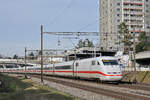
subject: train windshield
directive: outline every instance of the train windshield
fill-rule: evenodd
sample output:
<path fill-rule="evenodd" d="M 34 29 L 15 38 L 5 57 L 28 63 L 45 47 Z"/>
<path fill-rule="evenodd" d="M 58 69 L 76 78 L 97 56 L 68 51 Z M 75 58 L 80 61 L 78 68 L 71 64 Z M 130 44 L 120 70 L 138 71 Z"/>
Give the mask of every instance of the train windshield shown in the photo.
<path fill-rule="evenodd" d="M 104 65 L 118 65 L 118 61 L 116 60 L 102 60 Z"/>

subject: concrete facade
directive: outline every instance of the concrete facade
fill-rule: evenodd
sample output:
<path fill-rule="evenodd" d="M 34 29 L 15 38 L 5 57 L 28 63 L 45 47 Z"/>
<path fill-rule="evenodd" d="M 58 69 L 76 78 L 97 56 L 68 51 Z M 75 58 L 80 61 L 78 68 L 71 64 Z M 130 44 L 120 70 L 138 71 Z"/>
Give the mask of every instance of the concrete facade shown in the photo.
<path fill-rule="evenodd" d="M 150 0 L 100 0 L 100 40 L 101 48 L 105 50 L 117 50 L 118 48 L 118 41 L 119 43 L 118 34 L 118 25 L 119 27 L 120 23 L 125 22 L 128 27 L 129 30 L 131 34 L 134 33 L 136 33 L 138 37 L 138 34 L 145 31 L 146 32 L 150 31 Z"/>
<path fill-rule="evenodd" d="M 141 52 L 137 54 L 136 55 L 136 60 L 141 59 L 150 59 L 150 51 L 144 51 L 146 52 Z"/>
<path fill-rule="evenodd" d="M 145 18 L 144 16 L 145 20 L 145 30 L 148 34 L 149 37 L 150 35 L 150 0 L 145 0 L 144 4 L 145 3 L 144 8 L 145 12 L 144 10 L 145 13 L 144 14 Z"/>
<path fill-rule="evenodd" d="M 120 24 L 122 17 L 122 13 L 121 15 L 122 11 L 121 6 L 122 5 L 121 0 L 100 0 L 100 34 L 101 32 L 100 36 L 101 48 L 104 50 L 108 50 L 106 49 L 111 50 L 111 49 L 113 50 L 117 48 L 117 46 L 115 45 L 117 41 L 116 35 L 117 33 L 119 23 Z"/>

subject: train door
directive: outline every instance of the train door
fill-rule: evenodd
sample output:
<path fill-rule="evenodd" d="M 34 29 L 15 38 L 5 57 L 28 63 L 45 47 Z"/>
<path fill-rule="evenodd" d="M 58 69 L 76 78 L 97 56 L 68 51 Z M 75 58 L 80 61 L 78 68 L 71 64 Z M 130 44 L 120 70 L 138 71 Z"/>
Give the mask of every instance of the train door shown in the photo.
<path fill-rule="evenodd" d="M 90 73 L 89 77 L 94 77 L 94 75 L 93 71 L 95 71 L 95 69 L 96 61 L 94 60 L 92 60 L 89 67 Z"/>
<path fill-rule="evenodd" d="M 72 68 L 72 76 L 75 77 L 77 76 L 77 72 L 76 74 L 77 68 L 77 62 L 75 61 L 73 61 Z"/>
<path fill-rule="evenodd" d="M 75 62 L 75 77 L 78 77 L 78 72 L 79 62 L 77 62 L 79 61 Z"/>
<path fill-rule="evenodd" d="M 78 70 L 79 71 L 78 76 L 85 77 L 86 78 L 90 78 L 91 74 L 91 61 L 87 59 L 82 61 L 81 61 L 79 65 Z"/>
<path fill-rule="evenodd" d="M 55 64 L 54 63 L 52 69 L 53 71 L 52 73 L 54 76 L 55 72 Z M 50 68 L 50 70 L 51 70 L 51 69 Z"/>
<path fill-rule="evenodd" d="M 79 69 L 79 61 L 77 60 L 73 62 L 72 71 L 73 69 L 73 76 L 75 77 L 79 77 L 78 72 L 79 72 L 78 67 Z"/>
<path fill-rule="evenodd" d="M 93 78 L 97 78 L 98 76 L 99 75 L 95 72 L 101 71 L 99 70 L 100 68 L 99 69 L 100 65 L 100 64 L 97 60 L 93 59 L 95 60 L 92 60 L 90 65 L 91 65 L 89 69 L 91 73 L 90 72 L 90 77 Z"/>

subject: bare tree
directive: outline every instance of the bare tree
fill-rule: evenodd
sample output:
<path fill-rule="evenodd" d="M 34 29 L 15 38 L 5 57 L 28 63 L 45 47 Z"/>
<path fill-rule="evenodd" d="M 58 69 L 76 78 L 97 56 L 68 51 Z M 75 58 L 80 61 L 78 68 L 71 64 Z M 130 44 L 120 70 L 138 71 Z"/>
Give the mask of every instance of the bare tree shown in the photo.
<path fill-rule="evenodd" d="M 125 22 L 124 22 L 120 24 L 118 30 L 118 32 L 120 35 L 119 39 L 121 40 L 119 40 L 122 45 L 123 43 L 124 48 L 122 49 L 124 49 L 124 53 L 127 54 L 128 54 L 131 49 L 132 42 L 131 41 L 132 37 L 130 33 L 129 34 L 129 30 Z M 121 46 L 121 45 L 120 44 L 120 46 Z"/>

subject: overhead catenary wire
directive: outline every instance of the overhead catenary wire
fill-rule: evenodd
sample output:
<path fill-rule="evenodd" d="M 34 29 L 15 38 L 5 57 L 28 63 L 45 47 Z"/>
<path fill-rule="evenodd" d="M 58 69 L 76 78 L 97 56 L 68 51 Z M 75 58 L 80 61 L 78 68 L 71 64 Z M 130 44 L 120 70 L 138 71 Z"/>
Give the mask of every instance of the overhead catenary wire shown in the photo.
<path fill-rule="evenodd" d="M 100 20 L 96 20 L 92 22 L 79 29 L 78 31 L 81 31 L 88 28 L 88 27 L 92 26 L 98 22 Z"/>
<path fill-rule="evenodd" d="M 71 2 L 67 3 L 67 4 L 63 9 L 62 7 L 62 11 L 61 9 L 56 16 L 50 21 L 50 24 L 54 24 L 59 17 L 63 14 L 64 14 L 65 11 L 69 8 L 70 8 L 73 3 L 73 0 L 66 0 Z"/>
<path fill-rule="evenodd" d="M 81 31 L 97 23 L 99 21 L 97 20 L 95 21 L 90 23 L 79 29 L 78 31 Z"/>
<path fill-rule="evenodd" d="M 57 19 L 63 14 L 64 14 L 65 11 L 69 8 L 70 8 L 73 3 L 73 0 L 69 0 L 71 1 L 59 12 L 58 13 L 53 19 L 50 23 L 50 24 L 54 24 Z M 88 27 L 92 26 L 93 25 L 99 21 L 97 20 L 93 22 L 88 24 L 85 26 L 79 29 L 79 31 L 80 31 L 87 28 Z M 72 40 L 68 38 L 74 46 L 75 46 L 75 45 Z M 79 39 L 79 36 L 81 35 L 77 35 L 75 39 Z"/>
<path fill-rule="evenodd" d="M 95 24 L 99 21 L 97 20 L 93 22 L 86 25 L 78 30 L 78 32 L 79 32 Z M 72 39 L 80 39 L 79 36 L 81 35 L 77 35 L 77 37 L 73 38 L 70 37 L 66 39 L 70 40 L 70 41 L 74 47 L 76 46 L 74 42 L 73 43 Z"/>

